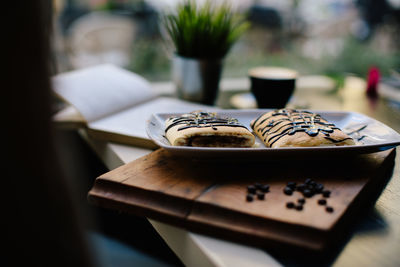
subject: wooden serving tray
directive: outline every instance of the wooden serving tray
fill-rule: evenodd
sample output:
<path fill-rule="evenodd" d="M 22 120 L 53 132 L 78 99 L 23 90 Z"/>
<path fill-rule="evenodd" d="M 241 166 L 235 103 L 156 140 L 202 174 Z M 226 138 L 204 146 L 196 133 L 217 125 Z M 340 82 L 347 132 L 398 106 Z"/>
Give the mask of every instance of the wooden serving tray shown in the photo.
<path fill-rule="evenodd" d="M 101 206 L 155 219 L 193 231 L 267 248 L 292 248 L 310 251 L 321 251 L 330 247 L 343 236 L 342 231 L 364 209 L 374 203 L 389 179 L 394 163 L 395 149 L 348 158 L 324 160 L 311 159 L 256 162 L 205 161 L 174 157 L 164 150 L 160 149 L 150 154 L 102 175 L 96 179 L 95 183 L 88 196 L 90 202 Z M 317 201 L 322 198 L 321 193 L 307 199 L 302 211 L 286 208 L 286 202 L 291 201 L 295 202 L 302 196 L 300 192 L 294 192 L 292 196 L 284 195 L 283 190 L 289 180 L 302 184 L 307 178 L 311 178 L 331 191 L 331 196 L 327 199 L 328 205 L 334 208 L 334 212 L 329 213 Z M 247 186 L 255 183 L 270 184 L 270 192 L 266 194 L 264 200 L 255 199 L 251 202 L 246 201 Z"/>

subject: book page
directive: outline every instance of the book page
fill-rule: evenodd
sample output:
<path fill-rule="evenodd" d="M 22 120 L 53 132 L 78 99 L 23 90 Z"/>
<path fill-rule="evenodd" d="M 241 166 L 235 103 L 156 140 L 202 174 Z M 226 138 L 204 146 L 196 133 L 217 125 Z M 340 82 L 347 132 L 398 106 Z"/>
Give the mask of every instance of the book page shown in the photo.
<path fill-rule="evenodd" d="M 97 130 L 107 132 L 112 132 L 116 134 L 129 135 L 127 136 L 137 137 L 145 139 L 149 139 L 145 130 L 147 121 L 153 113 L 174 112 L 189 112 L 200 109 L 215 110 L 215 107 L 211 107 L 192 103 L 172 98 L 162 97 L 156 99 L 134 107 L 108 117 L 92 122 L 88 125 L 91 130 Z"/>
<path fill-rule="evenodd" d="M 118 67 L 109 64 L 105 64 L 60 74 L 52 78 L 53 90 L 78 110 L 88 123 L 121 111 L 149 100 L 156 97 L 156 94 L 151 87 L 150 83 L 140 76 L 136 74 Z"/>

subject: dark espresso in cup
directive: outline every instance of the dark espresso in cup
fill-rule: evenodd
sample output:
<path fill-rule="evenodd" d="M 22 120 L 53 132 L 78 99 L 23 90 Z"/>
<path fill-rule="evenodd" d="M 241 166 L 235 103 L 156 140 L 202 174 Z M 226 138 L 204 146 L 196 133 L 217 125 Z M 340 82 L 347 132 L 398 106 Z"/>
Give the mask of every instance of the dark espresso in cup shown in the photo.
<path fill-rule="evenodd" d="M 295 83 L 297 76 L 297 72 L 293 70 L 285 68 L 275 67 L 257 67 L 249 70 L 249 75 L 251 82 L 251 91 L 255 98 L 257 103 L 258 108 L 284 108 L 289 100 L 294 91 L 295 87 Z"/>

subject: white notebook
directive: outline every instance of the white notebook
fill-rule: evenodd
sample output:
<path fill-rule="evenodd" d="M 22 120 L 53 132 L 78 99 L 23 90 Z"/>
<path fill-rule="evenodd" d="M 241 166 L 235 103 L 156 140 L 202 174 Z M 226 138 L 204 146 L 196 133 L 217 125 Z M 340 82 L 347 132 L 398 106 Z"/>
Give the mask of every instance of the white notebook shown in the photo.
<path fill-rule="evenodd" d="M 151 88 L 151 84 L 142 77 L 134 73 L 112 65 L 106 64 L 59 74 L 52 79 L 53 89 L 55 93 L 78 110 L 86 122 L 88 133 L 91 137 L 103 140 L 152 148 L 157 147 L 148 137 L 145 128 L 146 122 L 153 113 L 172 112 L 189 112 L 194 110 L 211 108 L 207 106 L 193 103 L 173 98 L 165 97 L 161 97 Z"/>

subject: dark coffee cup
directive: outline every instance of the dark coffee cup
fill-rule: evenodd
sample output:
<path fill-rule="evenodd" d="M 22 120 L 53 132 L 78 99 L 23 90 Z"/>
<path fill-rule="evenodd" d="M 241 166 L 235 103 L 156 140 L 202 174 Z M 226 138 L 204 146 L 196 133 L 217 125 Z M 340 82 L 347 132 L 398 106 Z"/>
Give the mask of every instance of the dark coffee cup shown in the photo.
<path fill-rule="evenodd" d="M 294 91 L 295 87 L 295 83 L 297 76 L 297 72 L 293 70 L 285 68 L 275 67 L 257 67 L 249 70 L 249 75 L 251 82 L 251 91 L 255 98 L 257 103 L 258 108 L 284 108 L 288 102 Z"/>

